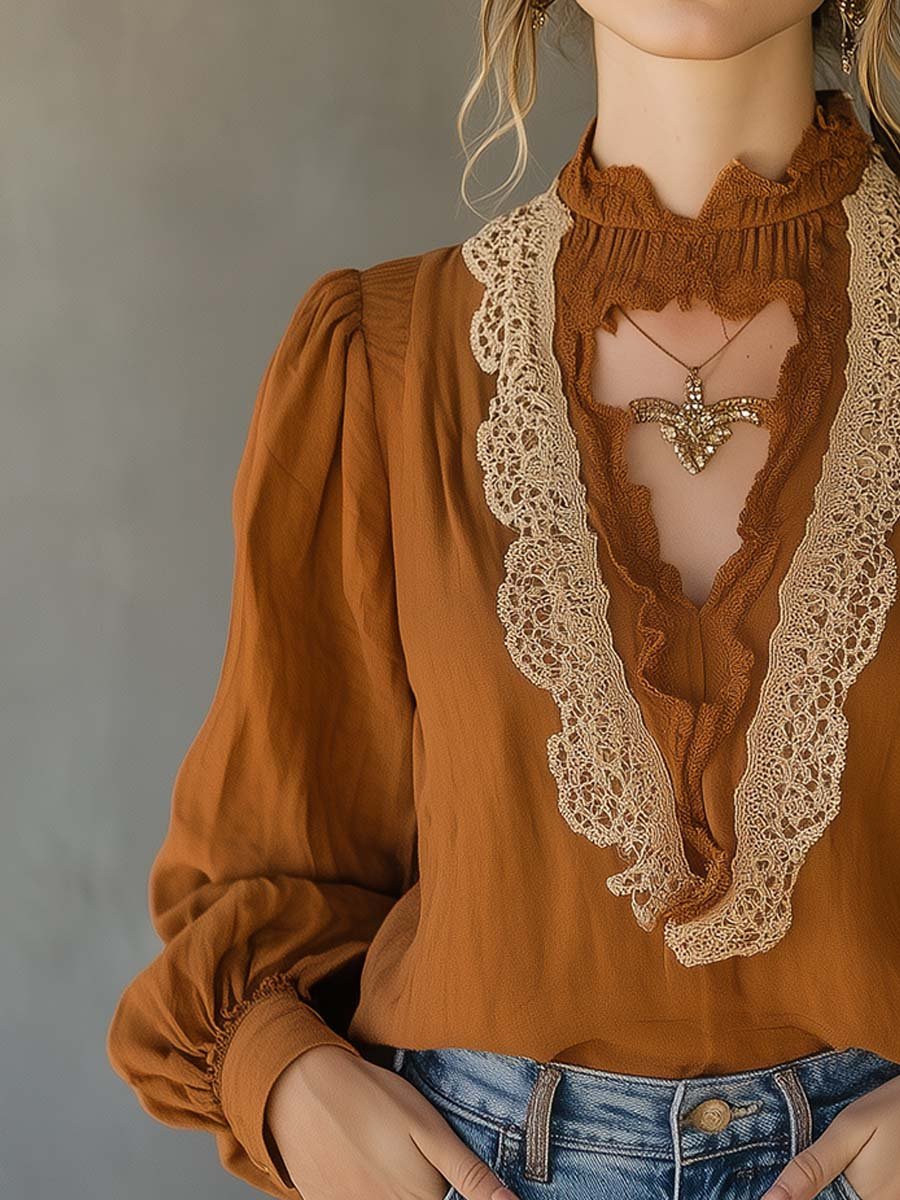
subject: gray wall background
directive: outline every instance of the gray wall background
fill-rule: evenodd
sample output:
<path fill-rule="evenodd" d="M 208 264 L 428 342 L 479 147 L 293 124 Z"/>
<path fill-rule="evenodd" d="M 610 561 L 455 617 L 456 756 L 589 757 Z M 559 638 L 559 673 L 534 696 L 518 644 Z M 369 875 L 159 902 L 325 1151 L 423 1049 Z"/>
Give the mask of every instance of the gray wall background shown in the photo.
<path fill-rule="evenodd" d="M 477 2 L 412 4 L 395 0 L 77 0 L 0 0 L 0 344 L 2 547 L 2 838 L 0 842 L 0 1195 L 6 1200 L 212 1200 L 259 1195 L 222 1170 L 209 1135 L 169 1129 L 148 1116 L 106 1061 L 103 1037 L 120 990 L 160 949 L 146 912 L 146 876 L 165 830 L 173 775 L 210 702 L 224 647 L 232 564 L 230 493 L 259 378 L 297 300 L 317 275 L 336 266 L 359 266 L 459 241 L 481 222 L 456 200 L 463 160 L 454 133 L 455 112 L 474 61 Z M 568 156 L 593 106 L 592 65 L 585 55 L 576 69 L 552 53 L 545 59 L 542 98 L 528 125 L 535 165 L 509 203 L 533 193 Z M 478 195 L 504 179 L 511 162 L 512 140 L 475 187 Z"/>

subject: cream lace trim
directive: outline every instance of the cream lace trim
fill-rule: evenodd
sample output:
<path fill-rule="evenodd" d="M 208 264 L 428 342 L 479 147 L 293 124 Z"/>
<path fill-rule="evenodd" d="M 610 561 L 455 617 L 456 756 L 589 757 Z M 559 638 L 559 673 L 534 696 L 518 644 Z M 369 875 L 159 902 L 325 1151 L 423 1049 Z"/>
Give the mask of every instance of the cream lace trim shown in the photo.
<path fill-rule="evenodd" d="M 607 618 L 609 594 L 598 569 L 595 536 L 589 526 L 577 447 L 552 341 L 555 317 L 554 266 L 560 240 L 571 219 L 553 183 L 545 192 L 488 222 L 462 245 L 463 260 L 486 290 L 470 326 L 470 347 L 484 372 L 498 372 L 496 394 L 476 435 L 486 500 L 497 519 L 520 533 L 507 549 L 497 605 L 511 659 L 529 680 L 552 694 L 561 714 L 561 729 L 547 741 L 548 762 L 557 784 L 560 810 L 572 829 L 601 846 L 614 846 L 630 865 L 605 881 L 614 895 L 629 895 L 638 924 L 651 930 L 665 906 L 693 878 L 684 856 L 671 777 L 626 681 Z M 769 641 L 769 660 L 758 707 L 747 733 L 747 766 L 735 794 L 734 886 L 709 911 L 687 922 L 665 924 L 665 942 L 687 966 L 769 950 L 791 925 L 791 892 L 806 855 L 838 811 L 847 735 L 843 706 L 848 688 L 874 654 L 897 590 L 897 567 L 885 538 L 900 516 L 900 336 L 892 280 L 900 268 L 900 185 L 875 144 L 859 187 L 844 199 L 851 252 L 847 386 L 836 416 L 806 530 L 779 590 L 780 620 Z"/>

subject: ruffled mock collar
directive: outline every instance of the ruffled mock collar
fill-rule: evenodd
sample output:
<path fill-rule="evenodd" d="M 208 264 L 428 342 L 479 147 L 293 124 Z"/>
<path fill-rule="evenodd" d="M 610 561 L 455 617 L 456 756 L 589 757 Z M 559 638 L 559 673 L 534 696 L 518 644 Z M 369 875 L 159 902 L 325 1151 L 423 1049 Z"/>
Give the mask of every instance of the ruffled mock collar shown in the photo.
<path fill-rule="evenodd" d="M 591 150 L 597 119 L 596 113 L 584 129 L 575 152 L 559 173 L 557 184 L 558 195 L 571 210 L 599 223 L 626 228 L 704 233 L 710 230 L 758 226 L 784 220 L 824 206 L 847 192 L 874 137 L 860 123 L 848 92 L 834 88 L 817 90 L 814 113 L 793 150 L 781 179 L 774 180 L 759 173 L 735 156 L 723 166 L 715 178 L 698 214 L 692 217 L 674 213 L 661 202 L 646 171 L 636 163 L 597 164 Z"/>

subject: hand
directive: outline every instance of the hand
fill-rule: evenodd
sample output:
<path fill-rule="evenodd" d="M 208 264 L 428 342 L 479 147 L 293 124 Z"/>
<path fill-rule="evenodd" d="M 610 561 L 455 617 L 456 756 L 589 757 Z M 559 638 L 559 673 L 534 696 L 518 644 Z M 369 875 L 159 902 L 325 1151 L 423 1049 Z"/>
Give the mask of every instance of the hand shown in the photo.
<path fill-rule="evenodd" d="M 847 1181 L 863 1200 L 898 1200 L 900 1196 L 900 1172 L 897 1149 L 900 1138 L 900 1075 L 879 1086 L 845 1106 L 833 1119 L 820 1137 L 791 1160 L 760 1200 L 811 1200 L 842 1171 Z"/>
<path fill-rule="evenodd" d="M 466 1200 L 518 1200 L 457 1135 L 444 1118 L 416 1087 L 394 1071 L 379 1066 L 339 1046 L 329 1044 L 309 1048 L 284 1069 L 271 1089 L 264 1118 L 295 1187 L 305 1200 L 346 1200 L 346 1196 L 365 1196 L 371 1200 L 441 1200 L 451 1183 Z"/>

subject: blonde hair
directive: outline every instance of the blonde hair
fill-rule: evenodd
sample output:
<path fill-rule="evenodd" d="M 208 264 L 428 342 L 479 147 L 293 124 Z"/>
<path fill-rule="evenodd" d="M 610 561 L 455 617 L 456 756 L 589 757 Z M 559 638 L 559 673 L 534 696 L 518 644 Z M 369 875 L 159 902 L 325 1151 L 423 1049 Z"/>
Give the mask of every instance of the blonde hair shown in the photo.
<path fill-rule="evenodd" d="M 592 20 L 575 0 L 554 0 L 543 29 L 534 30 L 532 0 L 481 0 L 479 62 L 457 113 L 456 130 L 466 159 L 459 190 L 464 202 L 473 211 L 481 215 L 468 199 L 467 184 L 480 157 L 510 130 L 516 134 L 516 157 L 512 168 L 503 183 L 485 196 L 503 198 L 521 179 L 528 163 L 528 143 L 524 120 L 536 101 L 538 50 L 549 29 L 556 35 L 549 45 L 568 59 L 563 48 L 563 37 L 572 31 L 582 40 L 587 40 Z M 856 33 L 856 56 L 853 73 L 861 96 L 873 120 L 873 132 L 878 136 L 877 122 L 891 142 L 895 153 L 900 153 L 900 103 L 895 92 L 900 82 L 900 55 L 897 44 L 895 0 L 868 0 L 864 21 Z M 842 24 L 835 0 L 824 0 L 812 16 L 818 54 L 835 53 L 840 40 Z M 465 134 L 465 123 L 480 96 L 494 86 L 495 110 L 487 128 L 469 144 Z M 849 78 L 845 88 L 853 90 Z"/>

